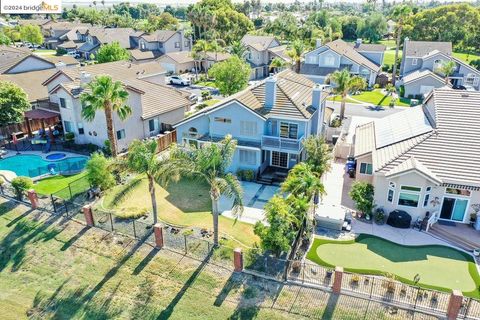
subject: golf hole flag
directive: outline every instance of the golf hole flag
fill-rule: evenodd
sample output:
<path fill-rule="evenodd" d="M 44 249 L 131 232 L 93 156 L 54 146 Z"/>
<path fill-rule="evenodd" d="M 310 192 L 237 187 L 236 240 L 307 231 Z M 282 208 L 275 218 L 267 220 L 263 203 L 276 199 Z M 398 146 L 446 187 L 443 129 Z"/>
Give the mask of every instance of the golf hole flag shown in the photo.
<path fill-rule="evenodd" d="M 0 0 L 0 14 L 39 14 L 58 13 L 62 13 L 61 0 Z"/>

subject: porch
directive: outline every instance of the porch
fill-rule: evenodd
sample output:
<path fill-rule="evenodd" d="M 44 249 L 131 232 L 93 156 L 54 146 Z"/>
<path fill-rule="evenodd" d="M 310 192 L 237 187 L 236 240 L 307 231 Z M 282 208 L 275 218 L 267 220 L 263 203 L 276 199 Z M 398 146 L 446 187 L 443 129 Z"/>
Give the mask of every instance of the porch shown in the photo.
<path fill-rule="evenodd" d="M 283 182 L 286 178 L 288 174 L 289 169 L 271 166 L 267 166 L 262 172 L 260 172 L 257 178 L 257 182 L 261 183 L 262 184 L 274 185 L 278 185 Z"/>
<path fill-rule="evenodd" d="M 447 222 L 440 220 L 438 222 L 430 226 L 428 233 L 447 242 L 465 250 L 470 251 L 480 248 L 480 231 L 474 229 L 470 224 L 456 223 L 448 221 Z"/>

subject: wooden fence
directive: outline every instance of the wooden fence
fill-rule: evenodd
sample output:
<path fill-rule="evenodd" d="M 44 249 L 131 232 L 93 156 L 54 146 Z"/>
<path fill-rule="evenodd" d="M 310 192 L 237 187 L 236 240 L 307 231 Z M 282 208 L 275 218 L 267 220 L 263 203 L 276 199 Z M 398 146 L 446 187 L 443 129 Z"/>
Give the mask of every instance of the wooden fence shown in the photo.
<path fill-rule="evenodd" d="M 177 138 L 176 131 L 174 130 L 170 132 L 168 132 L 158 137 L 157 138 L 157 146 L 158 144 L 157 151 L 158 153 L 163 151 L 169 148 L 170 145 L 177 142 Z"/>

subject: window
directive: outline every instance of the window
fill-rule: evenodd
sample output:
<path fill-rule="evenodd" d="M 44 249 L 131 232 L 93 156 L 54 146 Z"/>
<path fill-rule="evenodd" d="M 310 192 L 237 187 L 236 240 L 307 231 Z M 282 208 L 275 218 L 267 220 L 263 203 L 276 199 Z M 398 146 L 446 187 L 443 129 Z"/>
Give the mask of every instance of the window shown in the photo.
<path fill-rule="evenodd" d="M 430 186 L 426 188 L 426 190 L 423 203 L 423 207 L 427 207 L 429 202 L 431 193 L 432 187 L 431 188 Z"/>
<path fill-rule="evenodd" d="M 257 133 L 257 123 L 252 121 L 240 121 L 240 134 L 244 136 L 255 136 Z"/>
<path fill-rule="evenodd" d="M 122 130 L 118 130 L 116 133 L 118 141 L 119 140 L 124 139 L 126 135 L 125 134 L 125 129 L 120 129 Z"/>
<path fill-rule="evenodd" d="M 154 131 L 158 130 L 159 126 L 158 123 L 158 119 L 150 119 L 149 122 L 149 130 L 150 132 L 154 132 Z"/>
<path fill-rule="evenodd" d="M 296 154 L 291 154 L 289 155 L 291 163 L 292 162 L 296 162 L 294 163 L 298 162 L 298 155 Z"/>
<path fill-rule="evenodd" d="M 433 69 L 436 70 L 440 68 L 443 62 L 441 61 L 443 60 L 437 59 L 435 61 L 434 59 Z"/>
<path fill-rule="evenodd" d="M 360 165 L 360 173 L 363 174 L 368 175 L 372 175 L 373 168 L 371 163 L 363 163 L 363 161 Z"/>
<path fill-rule="evenodd" d="M 398 202 L 398 205 L 403 206 L 414 207 L 418 207 L 418 206 L 420 199 L 420 195 L 421 189 L 420 187 L 408 186 L 401 186 Z"/>
<path fill-rule="evenodd" d="M 216 122 L 231 123 L 231 119 L 230 118 L 216 117 L 214 119 L 215 123 Z"/>
<path fill-rule="evenodd" d="M 239 150 L 240 158 L 240 163 L 250 165 L 255 165 L 256 163 L 256 153 L 255 151 L 245 150 Z"/>
<path fill-rule="evenodd" d="M 69 121 L 65 121 L 64 119 L 64 131 L 67 132 L 73 132 L 73 126 L 71 122 Z"/>
<path fill-rule="evenodd" d="M 146 45 L 145 42 L 141 41 L 140 43 L 140 47 L 143 51 L 144 50 L 146 49 Z"/>
<path fill-rule="evenodd" d="M 180 48 L 180 42 L 175 42 L 175 48 Z"/>
<path fill-rule="evenodd" d="M 67 106 L 66 99 L 64 98 L 60 98 L 60 107 L 63 108 L 67 108 Z"/>
<path fill-rule="evenodd" d="M 84 135 L 85 132 L 84 131 L 83 123 L 77 123 L 78 131 L 78 132 L 80 135 Z"/>
<path fill-rule="evenodd" d="M 412 65 L 415 66 L 418 64 L 418 59 L 417 58 L 413 58 L 412 61 Z"/>
<path fill-rule="evenodd" d="M 252 55 L 251 51 L 248 51 L 247 58 L 248 60 L 252 60 Z"/>
<path fill-rule="evenodd" d="M 198 133 L 198 130 L 194 127 L 190 127 L 188 133 L 189 137 L 197 137 Z"/>
<path fill-rule="evenodd" d="M 393 203 L 395 192 L 395 188 L 396 186 L 394 182 L 389 182 L 389 186 L 387 196 L 387 200 L 388 202 Z"/>
<path fill-rule="evenodd" d="M 184 45 L 185 47 L 189 47 L 189 42 L 187 39 L 184 43 Z"/>
<path fill-rule="evenodd" d="M 335 65 L 335 57 L 333 55 L 329 54 L 324 57 L 324 64 L 328 66 L 332 66 Z"/>
<path fill-rule="evenodd" d="M 296 124 L 284 122 L 281 122 L 280 127 L 280 137 L 285 138 L 293 139 L 297 139 L 298 131 L 298 125 Z"/>
<path fill-rule="evenodd" d="M 468 190 L 452 188 L 446 188 L 446 193 L 456 195 L 466 196 L 470 196 L 471 194 L 472 193 Z"/>
<path fill-rule="evenodd" d="M 479 78 L 475 75 L 476 74 L 470 73 L 465 77 L 464 85 L 471 86 L 476 86 L 478 84 Z"/>

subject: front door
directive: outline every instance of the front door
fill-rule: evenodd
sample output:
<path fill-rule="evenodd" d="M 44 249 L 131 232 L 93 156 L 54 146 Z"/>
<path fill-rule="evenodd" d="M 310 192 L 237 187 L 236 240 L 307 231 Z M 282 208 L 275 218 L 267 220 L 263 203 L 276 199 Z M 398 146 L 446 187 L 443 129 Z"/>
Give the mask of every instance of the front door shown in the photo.
<path fill-rule="evenodd" d="M 289 167 L 288 166 L 288 153 L 280 152 L 276 151 L 272 151 L 272 158 L 271 165 L 274 166 L 285 168 Z"/>
<path fill-rule="evenodd" d="M 440 219 L 452 220 L 456 221 L 463 222 L 466 211 L 468 204 L 468 200 L 466 199 L 457 198 L 449 197 L 444 197 L 443 202 L 440 214 Z"/>

